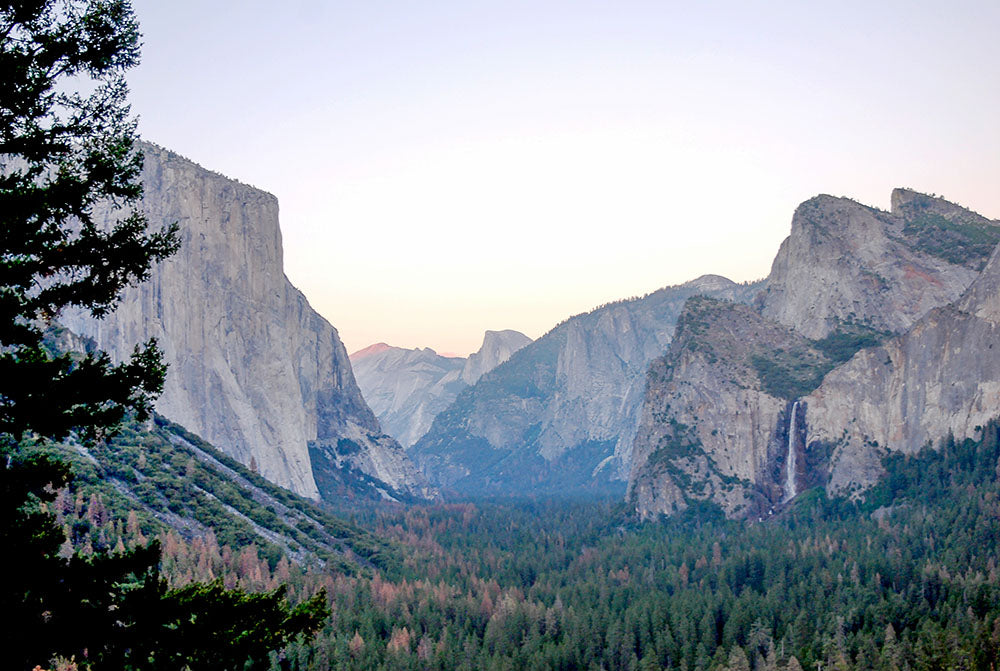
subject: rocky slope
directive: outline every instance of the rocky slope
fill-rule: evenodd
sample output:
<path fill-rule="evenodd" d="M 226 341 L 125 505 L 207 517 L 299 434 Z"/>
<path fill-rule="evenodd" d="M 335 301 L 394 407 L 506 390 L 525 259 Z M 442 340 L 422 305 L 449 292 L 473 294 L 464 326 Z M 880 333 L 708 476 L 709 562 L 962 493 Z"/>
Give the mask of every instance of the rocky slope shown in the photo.
<path fill-rule="evenodd" d="M 835 490 L 867 486 L 877 478 L 885 449 L 913 450 L 946 434 L 966 435 L 1000 411 L 994 400 L 993 363 L 973 363 L 988 351 L 989 319 L 970 324 L 960 306 L 969 304 L 971 295 L 986 296 L 990 266 L 979 275 L 1000 235 L 998 223 L 940 199 L 898 189 L 892 193 L 892 211 L 887 213 L 843 199 L 820 195 L 797 208 L 789 238 L 782 244 L 766 286 L 753 304 L 759 315 L 740 307 L 690 307 L 707 326 L 693 336 L 687 319 L 668 355 L 651 367 L 627 494 L 641 516 L 675 512 L 697 499 L 712 499 L 731 515 L 761 512 L 814 484 L 828 484 Z M 968 371 L 965 381 L 957 377 L 962 366 Z M 907 334 L 878 346 L 895 333 Z"/>
<path fill-rule="evenodd" d="M 957 302 L 931 311 L 916 323 L 910 331 L 876 348 L 865 350 L 827 376 L 822 385 L 806 398 L 807 441 L 812 452 L 830 452 L 829 488 L 838 492 L 864 490 L 882 474 L 880 459 L 889 450 L 910 454 L 949 435 L 958 440 L 976 437 L 989 420 L 1000 415 L 1000 247 L 982 273 Z"/>
<path fill-rule="evenodd" d="M 820 195 L 800 205 L 793 216 L 791 234 L 782 244 L 773 263 L 767 287 L 760 300 L 762 314 L 813 338 L 825 337 L 843 322 L 861 323 L 883 331 L 901 333 L 932 308 L 952 302 L 970 284 L 1000 239 L 1000 235 L 994 223 L 975 213 L 941 199 L 898 188 L 891 195 L 892 211 L 886 212 L 846 199 Z"/>
<path fill-rule="evenodd" d="M 533 492 L 569 493 L 595 489 L 621 492 L 628 474 L 634 433 L 649 361 L 663 353 L 671 339 L 678 314 L 686 299 L 699 293 L 749 302 L 760 285 L 739 285 L 719 276 L 706 276 L 682 285 L 662 289 L 645 297 L 618 302 L 569 319 L 520 351 L 460 394 L 454 404 L 436 418 L 429 432 L 411 448 L 411 453 L 432 481 L 459 492 L 505 494 Z"/>
<path fill-rule="evenodd" d="M 431 348 L 411 349 L 392 347 L 383 343 L 373 345 L 350 356 L 355 376 L 364 397 L 378 418 L 382 427 L 405 447 L 410 447 L 427 432 L 436 416 L 453 402 L 461 390 L 477 381 L 485 373 L 509 358 L 512 353 L 531 342 L 530 338 L 516 331 L 487 331 L 481 349 L 467 358 L 440 356 Z"/>
<path fill-rule="evenodd" d="M 797 457 L 801 451 L 799 431 L 790 428 L 791 412 L 801 413 L 791 399 L 816 386 L 834 362 L 821 345 L 759 314 L 753 307 L 697 296 L 686 302 L 668 353 L 651 364 L 647 379 L 647 388 L 634 447 L 627 499 L 645 516 L 669 514 L 685 509 L 691 500 L 710 499 L 720 504 L 728 515 L 746 514 L 769 507 L 797 489 L 800 479 L 794 471 L 786 493 L 784 472 L 789 461 L 789 439 Z"/>
<path fill-rule="evenodd" d="M 245 465 L 254 464 L 265 478 L 312 499 L 325 494 L 316 479 L 329 480 L 330 469 L 354 470 L 381 482 L 385 491 L 418 496 L 430 493 L 425 482 L 396 443 L 384 435 L 356 385 L 346 353 L 334 328 L 314 310 L 283 274 L 277 199 L 269 194 L 204 169 L 171 152 L 144 143 L 143 198 L 142 207 L 152 225 L 179 221 L 183 245 L 177 255 L 156 267 L 148 283 L 126 291 L 118 311 L 101 321 L 68 312 L 62 322 L 116 357 L 128 356 L 134 343 L 156 337 L 170 366 L 164 392 L 156 411 L 200 435 Z M 309 448 L 325 458 L 315 474 Z"/>

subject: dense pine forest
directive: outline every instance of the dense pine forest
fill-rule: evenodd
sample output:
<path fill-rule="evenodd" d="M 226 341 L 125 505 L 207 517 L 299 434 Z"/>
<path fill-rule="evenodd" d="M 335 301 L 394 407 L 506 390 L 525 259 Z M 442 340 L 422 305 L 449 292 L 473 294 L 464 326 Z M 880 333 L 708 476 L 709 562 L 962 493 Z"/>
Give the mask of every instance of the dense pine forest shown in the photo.
<path fill-rule="evenodd" d="M 297 562 L 273 543 L 249 544 L 237 531 L 188 535 L 158 524 L 154 515 L 117 508 L 104 478 L 84 476 L 54 500 L 56 517 L 78 550 L 134 547 L 159 534 L 162 570 L 174 586 L 219 579 L 227 586 L 266 591 L 288 582 L 292 600 L 303 601 L 325 588 L 333 613 L 318 635 L 271 654 L 271 669 L 916 669 L 993 669 L 1000 650 L 1000 590 L 995 543 L 1000 536 L 1000 426 L 986 426 L 979 441 L 947 441 L 916 456 L 893 455 L 885 461 L 886 476 L 861 502 L 827 498 L 821 488 L 804 493 L 789 507 L 764 520 L 730 521 L 708 505 L 677 518 L 639 524 L 615 501 L 490 501 L 393 507 L 351 504 L 342 510 L 341 535 L 348 545 L 384 539 L 373 563 L 350 551 L 296 554 Z M 152 451 L 174 461 L 178 478 L 198 479 L 191 455 Z M 114 451 L 137 460 L 142 453 L 117 446 Z"/>

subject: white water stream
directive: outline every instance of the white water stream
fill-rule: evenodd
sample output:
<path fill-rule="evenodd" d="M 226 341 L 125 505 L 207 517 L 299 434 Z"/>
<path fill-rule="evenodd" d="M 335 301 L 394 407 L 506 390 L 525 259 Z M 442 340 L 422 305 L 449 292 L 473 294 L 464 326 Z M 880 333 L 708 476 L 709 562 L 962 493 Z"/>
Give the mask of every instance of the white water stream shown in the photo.
<path fill-rule="evenodd" d="M 784 501 L 788 501 L 795 497 L 797 493 L 796 486 L 796 459 L 797 457 L 795 447 L 796 429 L 797 409 L 800 402 L 796 401 L 792 405 L 788 434 L 788 446 L 785 465 L 786 467 L 784 492 L 785 491 Z"/>

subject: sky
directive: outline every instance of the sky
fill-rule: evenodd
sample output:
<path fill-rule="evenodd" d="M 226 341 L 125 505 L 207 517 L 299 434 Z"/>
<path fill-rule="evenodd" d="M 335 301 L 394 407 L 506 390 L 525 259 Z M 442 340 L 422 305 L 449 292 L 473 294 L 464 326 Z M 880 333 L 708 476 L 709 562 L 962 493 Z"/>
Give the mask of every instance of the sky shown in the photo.
<path fill-rule="evenodd" d="M 144 36 L 143 63 L 130 74 L 131 101 L 145 138 L 279 198 L 286 275 L 336 328 L 351 353 L 376 342 L 464 355 L 479 348 L 485 329 L 517 329 L 535 339 L 570 315 L 712 272 L 740 282 L 765 277 L 798 203 L 823 192 L 888 209 L 891 189 L 900 185 L 935 194 L 1000 219 L 1000 6 L 999 2 L 829 2 L 511 1 L 387 2 L 133 0 Z"/>

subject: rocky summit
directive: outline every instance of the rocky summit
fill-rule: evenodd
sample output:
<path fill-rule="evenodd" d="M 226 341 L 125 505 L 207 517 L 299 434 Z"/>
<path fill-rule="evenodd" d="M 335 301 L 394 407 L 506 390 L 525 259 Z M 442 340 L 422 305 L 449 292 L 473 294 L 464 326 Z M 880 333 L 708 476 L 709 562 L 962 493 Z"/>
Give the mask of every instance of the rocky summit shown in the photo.
<path fill-rule="evenodd" d="M 688 297 L 703 294 L 749 302 L 761 285 L 740 285 L 718 276 L 705 276 L 684 284 L 663 289 L 643 297 L 617 302 L 568 319 L 485 375 L 474 385 L 461 392 L 449 408 L 437 416 L 430 429 L 410 451 L 432 482 L 461 494 L 515 494 L 548 492 L 562 495 L 595 491 L 623 493 L 628 472 L 648 364 L 664 352 L 672 337 L 677 317 Z"/>
<path fill-rule="evenodd" d="M 378 418 L 382 427 L 405 447 L 410 447 L 427 432 L 436 416 L 453 402 L 461 390 L 476 382 L 482 375 L 505 361 L 516 351 L 532 341 L 517 330 L 486 331 L 481 348 L 467 358 L 441 356 L 429 348 L 405 349 L 378 343 L 352 354 L 350 358 L 356 379 L 364 397 Z"/>
<path fill-rule="evenodd" d="M 142 208 L 153 227 L 178 221 L 183 246 L 175 256 L 155 267 L 148 282 L 126 291 L 117 311 L 101 321 L 70 312 L 62 316 L 64 324 L 119 359 L 129 356 L 134 344 L 155 336 L 169 366 L 165 389 L 155 408 L 159 413 L 199 435 L 275 483 L 312 498 L 337 496 L 343 487 L 362 486 L 379 496 L 431 496 L 433 492 L 396 442 L 384 435 L 357 387 L 346 352 L 335 329 L 309 306 L 307 299 L 284 277 L 277 201 L 272 195 L 212 172 L 159 147 L 143 143 L 144 160 Z M 109 209 L 104 216 L 109 221 L 116 215 Z"/>
<path fill-rule="evenodd" d="M 474 385 L 486 373 L 492 370 L 509 359 L 512 354 L 526 346 L 532 342 L 531 338 L 515 330 L 508 329 L 500 331 L 487 330 L 482 344 L 479 350 L 473 353 L 466 359 L 461 374 L 462 381 L 467 385 Z"/>
<path fill-rule="evenodd" d="M 950 202 L 904 189 L 895 189 L 891 197 L 892 209 L 889 213 L 843 198 L 820 195 L 800 205 L 793 216 L 791 233 L 781 245 L 771 269 L 766 289 L 759 298 L 762 314 L 813 338 L 825 337 L 845 322 L 861 323 L 878 330 L 901 333 L 932 308 L 954 301 L 979 273 L 1000 237 L 994 222 Z"/>
<path fill-rule="evenodd" d="M 882 459 L 889 450 L 911 453 L 946 437 L 975 437 L 988 420 L 1000 415 L 1000 357 L 994 355 L 1000 270 L 994 249 L 1000 241 L 1000 224 L 939 198 L 899 188 L 892 193 L 892 211 L 885 212 L 844 199 L 820 196 L 800 205 L 793 218 L 791 234 L 781 246 L 764 289 L 748 307 L 693 298 L 688 304 L 669 352 L 650 367 L 627 495 L 640 515 L 671 514 L 700 499 L 718 503 L 729 516 L 766 514 L 814 485 L 859 495 L 882 474 Z"/>

